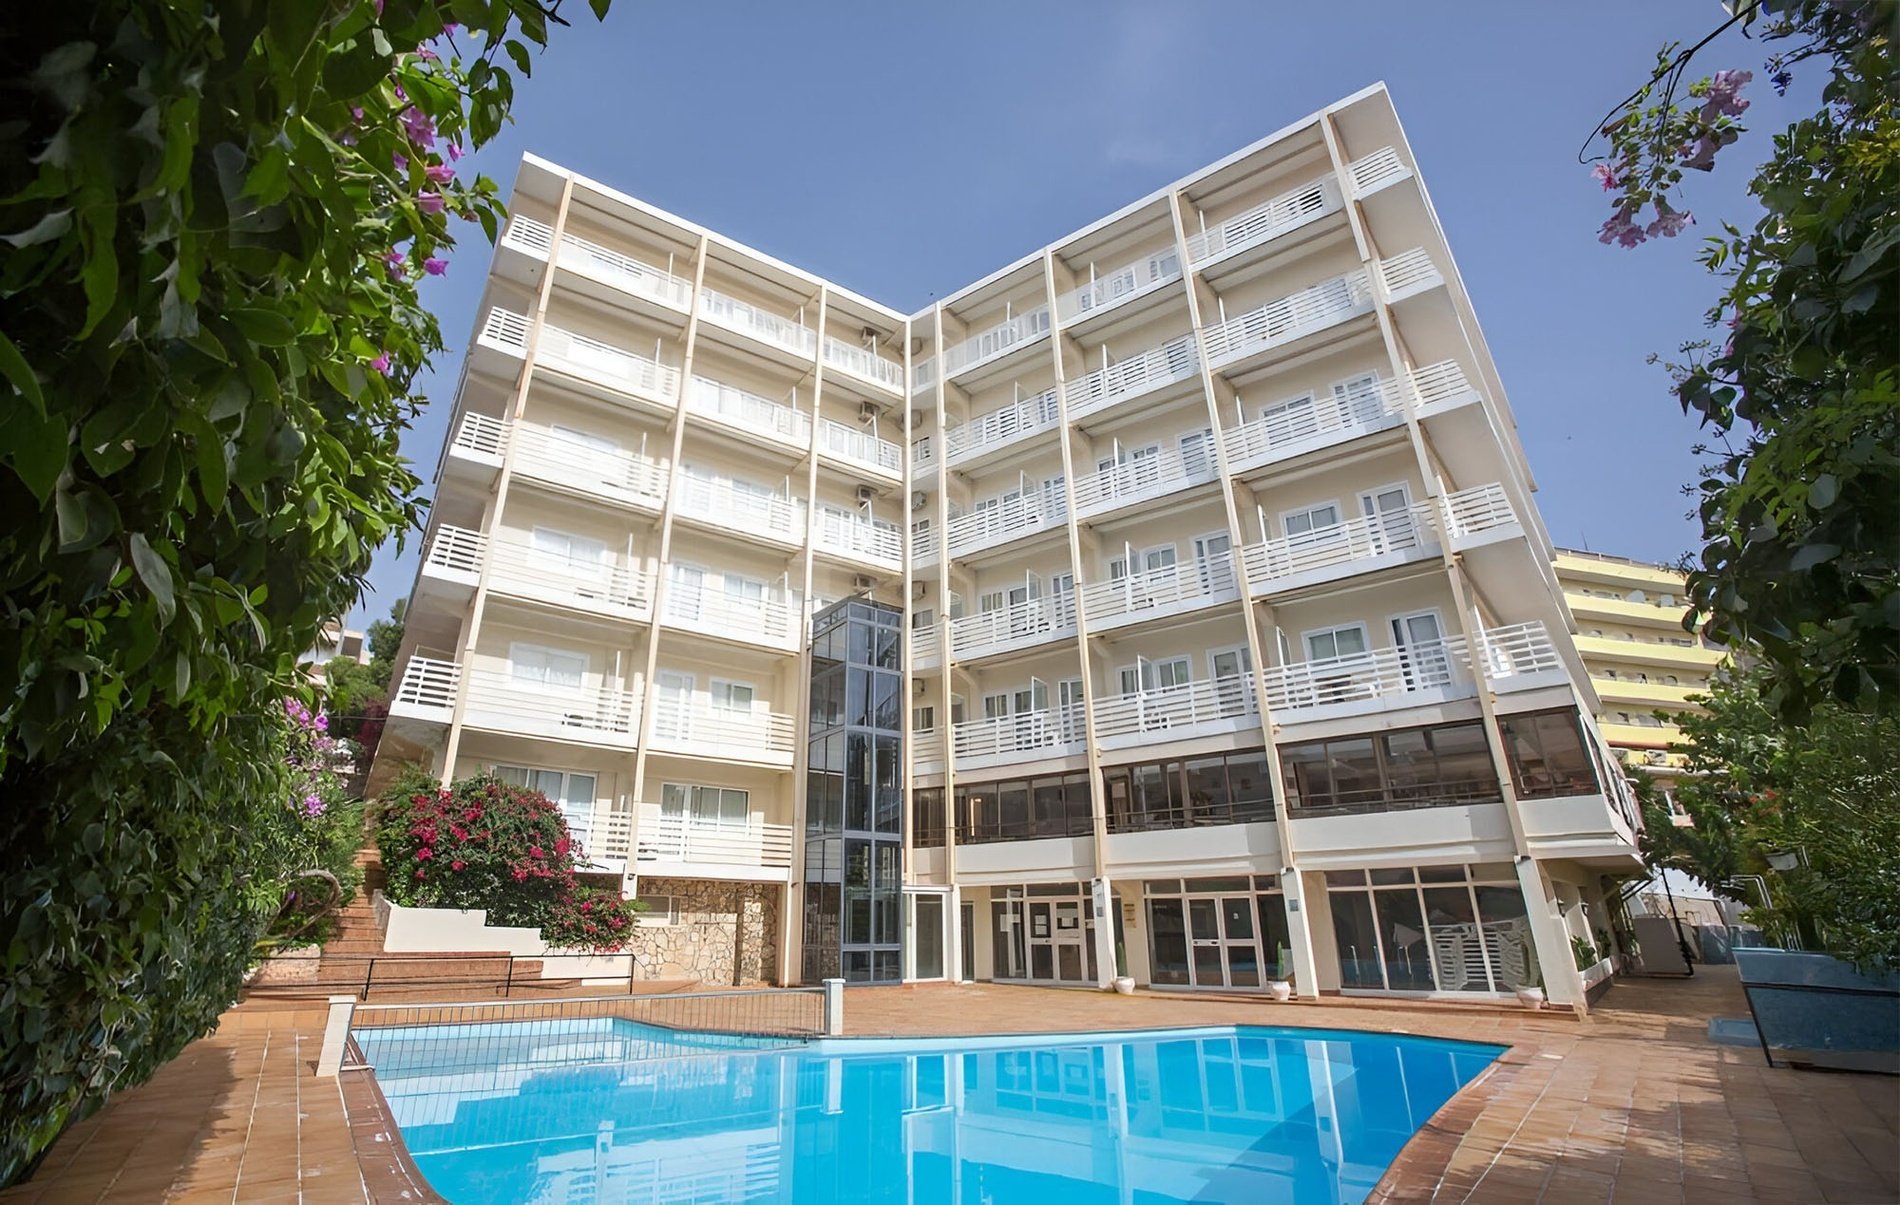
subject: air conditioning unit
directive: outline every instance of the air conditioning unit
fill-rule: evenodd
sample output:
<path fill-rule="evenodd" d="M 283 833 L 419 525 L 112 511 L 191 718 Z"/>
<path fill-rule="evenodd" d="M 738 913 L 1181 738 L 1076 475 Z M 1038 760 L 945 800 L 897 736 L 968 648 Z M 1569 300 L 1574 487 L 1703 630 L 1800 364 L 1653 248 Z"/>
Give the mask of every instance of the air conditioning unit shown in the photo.
<path fill-rule="evenodd" d="M 861 401 L 857 419 L 861 423 L 868 423 L 873 421 L 879 416 L 880 408 L 874 401 Z"/>
<path fill-rule="evenodd" d="M 874 589 L 877 584 L 877 579 L 874 575 L 861 574 L 854 576 L 853 583 L 854 591 L 865 592 Z"/>
<path fill-rule="evenodd" d="M 911 497 L 911 510 L 916 511 L 924 510 L 928 503 L 929 499 L 927 493 L 923 491 L 914 491 Z"/>
<path fill-rule="evenodd" d="M 930 412 L 923 409 L 912 409 L 909 416 L 909 429 L 914 431 L 923 427 L 928 421 Z"/>
<path fill-rule="evenodd" d="M 877 495 L 876 487 L 866 484 L 861 484 L 856 487 L 856 498 L 860 504 L 867 504 L 873 501 Z"/>

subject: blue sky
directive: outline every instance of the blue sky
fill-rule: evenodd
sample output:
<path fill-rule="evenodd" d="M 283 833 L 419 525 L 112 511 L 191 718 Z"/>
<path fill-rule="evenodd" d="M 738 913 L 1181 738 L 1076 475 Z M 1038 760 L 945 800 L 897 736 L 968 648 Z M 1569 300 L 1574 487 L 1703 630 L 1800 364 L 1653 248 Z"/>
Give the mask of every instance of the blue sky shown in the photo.
<path fill-rule="evenodd" d="M 1307 113 L 1382 78 L 1391 90 L 1516 412 L 1548 525 L 1557 544 L 1673 561 L 1696 542 L 1680 487 L 1694 478 L 1697 431 L 1668 394 L 1666 373 L 1645 360 L 1702 334 L 1701 316 L 1718 290 L 1692 256 L 1721 219 L 1751 225 L 1757 211 L 1744 186 L 1775 130 L 1812 105 L 1812 77 L 1782 101 L 1766 86 L 1762 47 L 1731 31 L 1702 53 L 1707 66 L 1755 69 L 1747 124 L 1755 127 L 1687 197 L 1700 223 L 1683 238 L 1630 250 L 1600 246 L 1594 235 L 1608 204 L 1575 155 L 1587 130 L 1643 78 L 1663 41 L 1699 39 L 1725 17 L 1715 0 L 1559 2 L 1355 0 L 1327 5 L 1049 0 L 778 4 L 617 2 L 603 26 L 573 0 L 575 27 L 559 30 L 518 91 L 514 124 L 469 163 L 507 188 L 526 149 L 895 307 L 913 310 Z M 404 453 L 427 474 L 435 463 L 490 252 L 479 233 L 465 237 L 446 277 L 426 283 L 423 300 L 440 316 L 450 347 L 423 386 L 433 404 L 405 439 Z M 379 552 L 355 626 L 409 592 L 416 559 L 415 540 Z"/>

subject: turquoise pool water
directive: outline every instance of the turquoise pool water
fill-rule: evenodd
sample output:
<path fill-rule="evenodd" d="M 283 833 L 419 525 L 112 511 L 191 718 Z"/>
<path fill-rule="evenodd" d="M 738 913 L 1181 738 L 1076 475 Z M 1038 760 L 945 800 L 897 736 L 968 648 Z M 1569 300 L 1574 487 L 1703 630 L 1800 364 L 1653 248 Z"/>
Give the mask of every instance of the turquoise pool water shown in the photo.
<path fill-rule="evenodd" d="M 1360 1202 L 1407 1139 L 1454 1093 L 1488 1066 L 1503 1047 L 1354 1032 L 1241 1027 L 997 1039 L 784 1041 L 682 1033 L 619 1020 L 371 1030 L 356 1033 L 421 1172 L 454 1205 L 500 1202 L 890 1201 L 912 1205 L 1215 1202 Z"/>

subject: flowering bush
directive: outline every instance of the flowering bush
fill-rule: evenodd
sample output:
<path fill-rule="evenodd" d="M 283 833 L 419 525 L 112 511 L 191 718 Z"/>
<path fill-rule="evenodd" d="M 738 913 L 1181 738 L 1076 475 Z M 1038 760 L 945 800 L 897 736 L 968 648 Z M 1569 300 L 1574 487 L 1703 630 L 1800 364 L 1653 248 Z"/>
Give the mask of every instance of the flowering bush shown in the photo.
<path fill-rule="evenodd" d="M 354 857 L 365 835 L 362 804 L 349 798 L 338 766 L 350 756 L 330 734 L 329 718 L 292 697 L 283 703 L 288 728 L 283 764 L 287 773 L 280 797 L 264 810 L 254 833 L 262 864 L 279 869 L 275 876 L 253 876 L 259 909 L 274 916 L 259 943 L 260 955 L 281 946 L 320 941 L 334 911 L 353 896 L 363 877 Z"/>
<path fill-rule="evenodd" d="M 574 873 L 581 853 L 558 808 L 541 793 L 484 776 L 463 779 L 441 789 L 430 775 L 414 770 L 403 773 L 377 815 L 377 840 L 388 878 L 388 895 L 400 905 L 486 910 L 491 923 L 539 927 L 551 944 L 618 949 L 630 927 L 630 906 L 615 893 L 579 884 Z"/>

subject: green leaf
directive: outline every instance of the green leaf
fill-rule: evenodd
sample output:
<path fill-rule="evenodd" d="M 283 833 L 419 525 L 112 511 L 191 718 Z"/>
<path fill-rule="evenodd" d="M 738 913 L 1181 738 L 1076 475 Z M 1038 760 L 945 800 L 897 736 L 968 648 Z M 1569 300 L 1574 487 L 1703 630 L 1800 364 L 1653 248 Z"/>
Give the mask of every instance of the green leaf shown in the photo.
<path fill-rule="evenodd" d="M 1837 557 L 1842 550 L 1839 546 L 1831 544 L 1808 544 L 1802 546 L 1790 560 L 1789 569 L 1794 572 L 1803 572 Z"/>
<path fill-rule="evenodd" d="M 531 75 L 532 65 L 530 54 L 524 45 L 517 40 L 509 39 L 504 44 L 504 49 L 525 77 Z"/>
<path fill-rule="evenodd" d="M 259 308 L 237 308 L 229 311 L 228 316 L 241 335 L 249 342 L 263 346 L 285 346 L 295 341 L 296 330 L 290 319 L 279 311 Z"/>
<path fill-rule="evenodd" d="M 153 549 L 143 534 L 134 532 L 130 538 L 130 549 L 133 566 L 140 579 L 151 592 L 159 611 L 162 623 L 169 623 L 175 613 L 176 607 L 171 569 L 165 558 Z"/>
<path fill-rule="evenodd" d="M 604 20 L 609 10 L 612 0 L 589 0 L 592 11 L 597 19 Z"/>
<path fill-rule="evenodd" d="M 1838 497 L 1838 481 L 1833 475 L 1824 473 L 1817 477 L 1811 484 L 1808 490 L 1808 503 L 1814 510 L 1824 510 L 1832 506 Z"/>
<path fill-rule="evenodd" d="M 11 244 L 17 248 L 24 248 L 61 237 L 72 228 L 72 210 L 68 208 L 48 213 L 32 226 L 14 234 L 0 235 L 0 240 Z"/>
<path fill-rule="evenodd" d="M 113 238 L 117 220 L 116 205 L 108 203 L 93 204 L 85 211 L 81 223 L 81 239 L 85 257 L 81 272 L 81 278 L 88 304 L 85 321 L 76 337 L 83 341 L 107 315 L 118 297 L 119 267 Z"/>
<path fill-rule="evenodd" d="M 391 63 L 389 55 L 378 53 L 372 38 L 364 36 L 356 39 L 352 46 L 330 54 L 324 65 L 323 78 L 325 87 L 334 98 L 345 99 L 358 97 L 372 92 L 389 73 Z"/>
<path fill-rule="evenodd" d="M 4 376 L 21 396 L 31 403 L 38 415 L 43 418 L 45 414 L 44 400 L 38 380 L 30 365 L 17 347 L 4 333 L 0 331 L 0 376 Z"/>
<path fill-rule="evenodd" d="M 49 414 L 29 406 L 13 406 L 10 413 L 0 417 L 0 457 L 5 459 L 39 502 L 43 504 L 52 494 L 61 475 L 67 468 L 70 428 L 63 415 Z"/>

